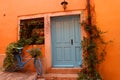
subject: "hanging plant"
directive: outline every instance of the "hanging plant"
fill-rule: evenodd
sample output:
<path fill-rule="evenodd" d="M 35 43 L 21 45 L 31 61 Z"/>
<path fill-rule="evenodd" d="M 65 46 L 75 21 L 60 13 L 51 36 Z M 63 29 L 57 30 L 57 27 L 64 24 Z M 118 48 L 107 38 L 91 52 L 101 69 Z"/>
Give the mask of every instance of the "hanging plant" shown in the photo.
<path fill-rule="evenodd" d="M 32 57 L 34 58 L 41 57 L 42 59 L 42 54 L 40 48 L 33 48 L 29 50 L 26 51 L 29 52 Z"/>

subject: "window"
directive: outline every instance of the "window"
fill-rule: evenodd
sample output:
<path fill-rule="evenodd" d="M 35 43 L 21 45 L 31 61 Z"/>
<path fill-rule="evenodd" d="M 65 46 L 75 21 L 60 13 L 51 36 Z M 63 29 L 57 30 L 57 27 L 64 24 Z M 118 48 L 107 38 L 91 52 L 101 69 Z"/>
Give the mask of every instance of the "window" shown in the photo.
<path fill-rule="evenodd" d="M 28 45 L 29 44 L 44 44 L 44 18 L 33 18 L 35 19 L 30 19 L 20 20 L 20 37 L 21 41 L 22 39 L 26 41 Z"/>

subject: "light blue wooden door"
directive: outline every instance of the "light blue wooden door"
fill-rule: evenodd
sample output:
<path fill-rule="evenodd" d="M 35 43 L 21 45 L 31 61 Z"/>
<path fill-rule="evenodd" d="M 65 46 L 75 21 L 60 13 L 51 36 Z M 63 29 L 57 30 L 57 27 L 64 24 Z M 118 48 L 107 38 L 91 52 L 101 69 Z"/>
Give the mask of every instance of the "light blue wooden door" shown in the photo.
<path fill-rule="evenodd" d="M 79 17 L 80 19 L 79 15 L 74 16 L 76 15 L 72 16 L 65 16 L 55 17 L 51 18 L 51 25 L 52 41 L 52 63 L 53 67 L 78 67 L 81 63 L 81 43 L 80 45 L 81 40 L 80 37 L 81 39 L 80 34 L 81 36 L 80 31 L 81 31 L 80 28 L 79 19 L 80 21 Z"/>

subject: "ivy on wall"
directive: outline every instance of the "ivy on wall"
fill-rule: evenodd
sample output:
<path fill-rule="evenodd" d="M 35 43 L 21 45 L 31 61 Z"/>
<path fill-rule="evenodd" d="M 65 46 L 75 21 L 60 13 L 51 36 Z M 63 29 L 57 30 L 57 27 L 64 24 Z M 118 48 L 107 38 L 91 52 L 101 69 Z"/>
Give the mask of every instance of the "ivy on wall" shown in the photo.
<path fill-rule="evenodd" d="M 97 67 L 103 60 L 104 62 L 104 58 L 106 53 L 106 45 L 109 43 L 105 41 L 104 42 L 103 35 L 104 32 L 99 29 L 94 22 L 95 22 L 94 13 L 95 13 L 94 8 L 94 7 L 90 5 L 90 0 L 87 0 L 87 20 L 82 23 L 82 27 L 83 26 L 87 36 L 85 37 L 83 37 L 82 45 L 83 53 L 83 59 L 82 70 L 80 71 L 78 80 L 102 80 L 102 78 L 98 71 L 98 67 Z"/>
<path fill-rule="evenodd" d="M 85 23 L 84 24 L 84 28 L 86 32 L 89 36 L 85 37 L 83 37 L 82 45 L 83 53 L 83 62 L 82 69 L 79 75 L 79 80 L 85 80 L 83 79 L 88 80 L 98 80 L 96 79 L 102 80 L 102 78 L 98 72 L 97 67 L 97 65 L 101 63 L 104 59 L 104 57 L 106 53 L 105 49 L 106 49 L 107 42 L 106 42 L 103 40 L 101 35 L 104 33 L 100 31 L 96 26 L 92 26 L 91 24 L 91 26 Z"/>

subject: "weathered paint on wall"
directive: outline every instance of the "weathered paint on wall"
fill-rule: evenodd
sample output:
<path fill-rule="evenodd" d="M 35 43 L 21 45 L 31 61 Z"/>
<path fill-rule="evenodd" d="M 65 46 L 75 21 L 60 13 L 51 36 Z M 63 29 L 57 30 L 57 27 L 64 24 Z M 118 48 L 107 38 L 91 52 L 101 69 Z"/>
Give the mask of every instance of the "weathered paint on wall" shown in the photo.
<path fill-rule="evenodd" d="M 49 13 L 51 14 L 49 15 L 54 15 L 54 13 L 60 12 L 64 12 L 65 13 L 60 13 L 58 14 L 64 14 L 69 11 L 80 11 L 86 7 L 86 0 L 65 0 L 69 2 L 68 3 L 67 9 L 68 10 L 64 11 L 61 5 L 59 4 L 64 0 L 1 0 L 0 3 L 0 42 L 0 54 L 4 54 L 5 52 L 6 47 L 10 42 L 17 41 L 18 39 L 18 28 L 19 22 L 18 24 L 19 17 L 26 16 L 39 15 L 39 14 L 44 16 L 46 22 L 49 22 L 49 17 L 51 16 L 43 15 Z M 119 49 L 120 51 L 120 39 L 119 41 L 120 29 L 119 27 L 120 23 L 120 8 L 119 10 L 120 5 L 120 1 L 119 0 L 113 1 L 115 0 L 94 0 L 95 5 L 96 17 L 98 27 L 104 31 L 106 31 L 108 32 L 104 34 L 105 41 L 110 40 L 114 41 L 111 43 L 107 49 L 107 53 L 105 61 L 100 67 L 100 69 L 99 69 L 104 79 L 105 80 L 120 80 L 120 63 L 119 65 L 120 60 L 119 55 L 120 57 Z M 51 51 L 51 49 L 50 40 L 47 44 L 48 47 L 45 49 L 47 58 L 50 57 L 49 51 L 50 53 Z M 45 34 L 49 33 L 50 29 L 48 28 L 46 28 Z M 48 59 L 47 65 L 51 66 L 50 59 Z M 46 23 L 46 27 L 51 25 L 48 23 Z M 46 38 L 49 39 L 50 35 L 47 35 Z M 48 41 L 47 39 L 46 42 Z"/>

